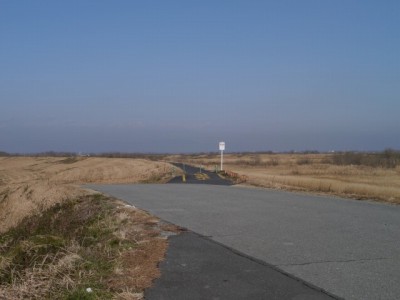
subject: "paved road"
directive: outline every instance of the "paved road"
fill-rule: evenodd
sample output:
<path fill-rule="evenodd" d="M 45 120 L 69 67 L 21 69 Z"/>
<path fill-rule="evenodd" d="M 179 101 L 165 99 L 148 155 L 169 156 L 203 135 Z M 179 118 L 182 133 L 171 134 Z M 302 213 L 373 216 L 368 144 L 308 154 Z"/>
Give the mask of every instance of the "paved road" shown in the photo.
<path fill-rule="evenodd" d="M 178 176 L 170 180 L 168 183 L 175 183 L 196 184 L 202 184 L 223 185 L 228 186 L 234 184 L 230 180 L 221 178 L 217 173 L 205 170 L 200 166 L 196 167 L 181 163 L 171 163 L 179 168 L 183 170 L 185 174 L 185 182 L 182 181 L 182 176 Z"/>
<path fill-rule="evenodd" d="M 163 219 L 187 228 L 257 259 L 261 260 L 340 297 L 347 299 L 400 299 L 400 206 L 395 206 L 375 203 L 305 195 L 285 192 L 246 188 L 205 185 L 172 185 L 130 185 L 93 186 L 89 187 L 112 195 L 129 202 Z"/>
<path fill-rule="evenodd" d="M 227 300 L 242 300 L 246 299 L 257 300 L 333 300 L 337 299 L 317 289 L 306 285 L 301 281 L 288 276 L 263 263 L 239 254 L 205 237 L 200 236 L 192 232 L 184 232 L 178 235 L 170 237 L 166 257 L 160 265 L 161 275 L 144 294 L 146 300 Z"/>

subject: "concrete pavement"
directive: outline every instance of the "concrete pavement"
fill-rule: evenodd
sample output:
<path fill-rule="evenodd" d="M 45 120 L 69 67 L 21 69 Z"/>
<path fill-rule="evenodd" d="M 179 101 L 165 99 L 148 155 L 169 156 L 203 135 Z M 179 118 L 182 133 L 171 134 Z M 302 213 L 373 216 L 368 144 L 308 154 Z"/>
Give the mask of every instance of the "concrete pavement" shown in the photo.
<path fill-rule="evenodd" d="M 203 185 L 129 185 L 93 186 L 91 188 L 107 193 L 131 203 L 167 221 L 187 228 L 208 237 L 213 240 L 267 263 L 340 297 L 347 299 L 399 299 L 400 289 L 400 207 L 391 205 L 334 198 L 259 189 Z"/>

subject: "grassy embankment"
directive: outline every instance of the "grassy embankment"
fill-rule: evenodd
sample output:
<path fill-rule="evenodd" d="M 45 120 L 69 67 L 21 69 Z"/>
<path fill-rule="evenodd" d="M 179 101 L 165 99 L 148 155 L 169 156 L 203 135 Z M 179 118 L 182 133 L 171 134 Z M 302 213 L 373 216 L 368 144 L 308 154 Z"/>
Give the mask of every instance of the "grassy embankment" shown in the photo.
<path fill-rule="evenodd" d="M 91 182 L 141 182 L 166 180 L 170 166 L 164 163 L 150 162 L 145 160 L 84 158 L 10 158 L 0 158 L 0 299 L 141 299 L 144 291 L 159 274 L 157 264 L 163 259 L 168 242 L 163 235 L 164 231 L 178 231 L 175 227 L 163 224 L 157 219 L 133 207 L 111 198 L 79 188 L 79 184 Z"/>
<path fill-rule="evenodd" d="M 19 225 L 0 236 L 0 253 L 1 257 L 0 268 L 0 298 L 15 299 L 140 299 L 144 289 L 150 286 L 153 279 L 159 275 L 157 265 L 164 255 L 167 245 L 166 240 L 160 237 L 161 230 L 172 230 L 160 225 L 158 220 L 138 210 L 98 194 L 78 198 L 58 204 L 42 212 L 40 216 L 31 216 L 23 220 Z"/>

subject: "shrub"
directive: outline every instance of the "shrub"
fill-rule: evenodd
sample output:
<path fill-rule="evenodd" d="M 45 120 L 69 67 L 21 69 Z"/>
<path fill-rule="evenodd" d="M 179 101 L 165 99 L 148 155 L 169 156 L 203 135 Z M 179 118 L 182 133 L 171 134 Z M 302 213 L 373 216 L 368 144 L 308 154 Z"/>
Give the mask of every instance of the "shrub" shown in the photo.
<path fill-rule="evenodd" d="M 304 157 L 305 158 L 301 158 L 297 160 L 297 164 L 300 165 L 305 165 L 312 164 L 312 160 L 310 158 Z"/>
<path fill-rule="evenodd" d="M 264 164 L 267 166 L 278 166 L 279 164 L 279 160 L 277 158 L 273 158 L 271 159 Z"/>
<path fill-rule="evenodd" d="M 397 167 L 400 163 L 400 151 L 396 151 L 391 149 L 386 149 L 385 151 L 378 153 L 371 153 L 351 152 L 347 152 L 337 153 L 333 155 L 331 159 L 331 163 L 338 165 L 361 165 L 373 167 L 389 168 L 393 168 Z"/>

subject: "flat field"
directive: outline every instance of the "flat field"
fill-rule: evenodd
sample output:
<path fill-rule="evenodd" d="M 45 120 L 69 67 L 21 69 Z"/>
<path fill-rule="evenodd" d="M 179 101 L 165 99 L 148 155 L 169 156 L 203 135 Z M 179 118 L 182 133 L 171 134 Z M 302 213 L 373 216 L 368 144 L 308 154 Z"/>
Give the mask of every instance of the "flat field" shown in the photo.
<path fill-rule="evenodd" d="M 248 180 L 244 184 L 261 187 L 299 191 L 333 195 L 357 199 L 369 199 L 400 204 L 400 165 L 397 156 L 386 159 L 383 155 L 367 154 L 280 154 L 247 153 L 243 154 L 224 154 L 224 169 L 246 176 Z M 178 161 L 198 166 L 202 165 L 212 171 L 221 164 L 219 155 L 204 154 L 206 155 L 179 155 L 168 157 L 172 161 Z"/>

